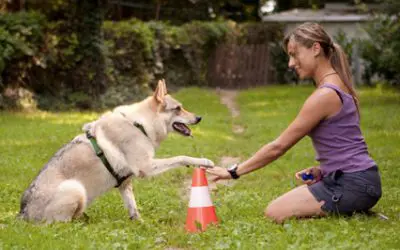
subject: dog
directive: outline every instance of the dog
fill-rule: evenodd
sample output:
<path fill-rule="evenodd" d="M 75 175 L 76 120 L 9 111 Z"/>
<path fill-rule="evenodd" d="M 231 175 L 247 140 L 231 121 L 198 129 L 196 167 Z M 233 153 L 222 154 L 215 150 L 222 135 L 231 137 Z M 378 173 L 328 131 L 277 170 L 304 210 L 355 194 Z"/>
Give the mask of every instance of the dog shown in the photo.
<path fill-rule="evenodd" d="M 155 150 L 170 132 L 176 132 L 186 137 L 191 136 L 191 131 L 187 125 L 197 124 L 201 121 L 201 117 L 187 111 L 183 108 L 181 103 L 168 94 L 165 81 L 160 79 L 153 95 L 140 102 L 129 105 L 118 106 L 111 112 L 105 114 L 97 120 L 84 125 L 82 130 L 86 133 L 77 136 L 57 152 L 43 168 L 22 195 L 19 217 L 29 221 L 43 221 L 49 223 L 60 221 L 67 222 L 82 216 L 85 210 L 94 199 L 108 191 L 114 187 L 118 188 L 128 210 L 130 219 L 135 220 L 141 220 L 133 193 L 131 179 L 157 175 L 169 170 L 182 166 L 192 165 L 210 167 L 215 166 L 211 160 L 204 158 L 197 158 L 186 156 L 179 156 L 163 159 L 155 159 Z"/>

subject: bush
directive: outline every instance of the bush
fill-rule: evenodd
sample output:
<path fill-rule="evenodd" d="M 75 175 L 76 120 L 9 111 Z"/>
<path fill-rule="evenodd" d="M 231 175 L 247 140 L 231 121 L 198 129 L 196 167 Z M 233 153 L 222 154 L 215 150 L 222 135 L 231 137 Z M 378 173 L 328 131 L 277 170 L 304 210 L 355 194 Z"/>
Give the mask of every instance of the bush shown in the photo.
<path fill-rule="evenodd" d="M 164 67 L 163 71 L 166 79 L 175 85 L 180 86 L 198 85 L 199 86 L 207 86 L 207 81 L 206 77 L 207 73 L 208 60 L 211 54 L 219 43 L 225 41 L 227 34 L 232 32 L 232 28 L 228 23 L 218 22 L 202 22 L 196 21 L 180 26 L 170 26 L 163 24 L 160 26 L 155 25 L 154 28 L 160 32 L 159 37 L 159 53 L 162 59 L 162 63 Z"/>
<path fill-rule="evenodd" d="M 6 14 L 0 15 L 0 93 L 7 91 L 2 98 L 3 108 L 9 107 L 14 108 L 19 107 L 18 102 L 18 96 L 26 96 L 25 94 L 21 95 L 7 95 L 7 93 L 20 93 L 31 92 L 20 88 L 29 88 L 29 73 L 32 68 L 37 67 L 46 67 L 42 60 L 43 56 L 42 46 L 44 41 L 43 30 L 45 19 L 43 15 L 35 12 L 20 12 L 15 14 Z"/>
<path fill-rule="evenodd" d="M 371 76 L 375 74 L 385 79 L 389 82 L 395 85 L 400 85 L 400 21 L 398 16 L 384 16 L 382 15 L 377 17 L 373 23 L 369 26 L 367 30 L 371 38 L 370 40 L 364 41 L 362 43 L 362 57 L 367 61 L 367 73 Z"/>
<path fill-rule="evenodd" d="M 196 21 L 179 26 L 174 26 L 164 22 L 144 22 L 133 19 L 119 22 L 107 21 L 103 23 L 102 30 L 105 42 L 98 48 L 104 58 L 105 66 L 101 76 L 106 83 L 104 92 L 99 92 L 98 96 L 89 91 L 93 84 L 99 82 L 87 71 L 84 75 L 80 69 L 93 67 L 97 62 L 85 59 L 85 54 L 89 51 L 82 51 L 83 47 L 74 21 L 68 20 L 57 20 L 45 24 L 45 18 L 36 14 L 17 14 L 10 14 L 7 18 L 1 17 L 0 21 L 9 19 L 14 21 L 7 21 L 8 26 L 0 26 L 0 49 L 3 53 L 0 62 L 9 73 L 7 79 L 0 79 L 0 88 L 3 84 L 3 89 L 13 83 L 17 86 L 29 89 L 38 103 L 38 107 L 42 109 L 65 109 L 76 108 L 85 109 L 90 108 L 101 109 L 139 100 L 149 93 L 159 78 L 165 78 L 170 88 L 195 85 L 200 86 L 207 86 L 207 74 L 209 58 L 219 44 L 226 43 L 247 44 L 262 43 L 279 44 L 282 35 L 280 26 L 253 23 L 237 24 L 233 22 L 202 22 Z M 19 29 L 23 31 L 29 31 L 25 36 L 15 35 L 14 31 Z M 15 77 L 25 77 L 19 81 L 15 81 Z M 18 70 L 15 65 L 22 67 L 25 71 Z M 27 19 L 19 15 L 30 15 Z M 277 67 L 271 70 L 278 71 L 282 70 Z M 91 85 L 85 89 L 85 84 Z M 276 57 L 283 58 L 281 54 Z M 22 22 L 18 27 L 17 22 Z M 271 61 L 276 62 L 275 57 Z"/>
<path fill-rule="evenodd" d="M 34 57 L 38 59 L 40 58 L 40 46 L 43 42 L 43 25 L 45 20 L 43 16 L 38 13 L 32 12 L 20 12 L 16 14 L 8 14 L 0 15 L 0 72 L 1 74 L 6 70 L 7 66 L 11 65 L 13 61 L 26 57 Z"/>

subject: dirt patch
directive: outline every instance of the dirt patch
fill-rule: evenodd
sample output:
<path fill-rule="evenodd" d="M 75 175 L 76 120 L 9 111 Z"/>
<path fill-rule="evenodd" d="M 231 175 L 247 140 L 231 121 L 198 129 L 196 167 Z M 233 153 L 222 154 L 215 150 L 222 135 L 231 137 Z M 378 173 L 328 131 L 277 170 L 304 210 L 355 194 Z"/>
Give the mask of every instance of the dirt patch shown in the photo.
<path fill-rule="evenodd" d="M 243 126 L 239 125 L 233 125 L 232 129 L 233 133 L 238 134 L 242 134 L 245 130 L 245 128 Z"/>
<path fill-rule="evenodd" d="M 240 115 L 240 111 L 235 101 L 238 92 L 235 90 L 231 90 L 219 89 L 219 87 L 216 91 L 219 96 L 220 96 L 220 100 L 222 104 L 226 105 L 231 114 L 233 118 L 237 117 Z M 232 128 L 233 133 L 237 134 L 241 134 L 245 131 L 244 127 L 240 125 L 234 124 Z"/>
<path fill-rule="evenodd" d="M 224 156 L 220 159 L 219 164 L 219 166 L 226 167 L 233 164 L 241 162 L 240 161 L 240 157 L 232 157 L 228 156 Z"/>
<path fill-rule="evenodd" d="M 233 118 L 238 117 L 240 113 L 239 109 L 235 101 L 235 99 L 238 93 L 236 90 L 227 90 L 218 88 L 216 91 L 220 98 L 221 103 L 227 106 Z M 217 164 L 217 166 L 226 167 L 236 163 L 240 162 L 240 158 L 238 157 L 223 156 Z M 184 181 L 183 186 L 184 187 L 181 191 L 181 195 L 184 200 L 188 201 L 190 197 L 191 186 L 192 178 L 189 178 Z M 218 188 L 217 183 L 210 180 L 214 177 L 207 175 L 208 185 L 210 191 L 216 191 Z M 242 133 L 245 131 L 244 127 L 233 123 L 232 129 L 233 133 L 238 134 Z M 218 185 L 230 186 L 234 185 L 235 180 L 218 180 Z"/>
<path fill-rule="evenodd" d="M 220 95 L 220 100 L 222 104 L 226 105 L 229 110 L 230 110 L 232 117 L 237 117 L 241 114 L 240 113 L 239 109 L 235 101 L 235 99 L 237 95 L 237 91 L 235 90 L 231 90 L 217 89 L 217 94 Z"/>

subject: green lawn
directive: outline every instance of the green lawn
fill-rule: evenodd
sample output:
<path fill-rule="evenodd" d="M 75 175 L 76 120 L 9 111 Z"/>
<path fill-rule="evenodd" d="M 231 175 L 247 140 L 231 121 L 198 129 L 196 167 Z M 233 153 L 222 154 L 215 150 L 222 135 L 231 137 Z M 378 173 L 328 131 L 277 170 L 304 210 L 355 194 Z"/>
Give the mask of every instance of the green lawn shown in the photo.
<path fill-rule="evenodd" d="M 42 167 L 59 148 L 81 131 L 82 124 L 97 117 L 98 113 L 12 113 L 4 112 L 0 114 L 0 249 L 312 249 L 400 249 L 400 211 L 400 92 L 377 87 L 373 89 L 361 89 L 362 128 L 371 154 L 379 165 L 383 182 L 383 197 L 373 209 L 391 218 L 387 221 L 374 217 L 359 215 L 348 218 L 333 217 L 329 218 L 304 220 L 291 220 L 282 225 L 277 225 L 263 218 L 263 210 L 270 201 L 296 185 L 293 176 L 296 171 L 315 164 L 314 153 L 309 138 L 305 138 L 280 159 L 263 169 L 243 177 L 231 187 L 221 186 L 211 194 L 220 222 L 218 227 L 213 227 L 200 234 L 187 234 L 184 229 L 188 200 L 185 200 L 185 183 L 193 171 L 184 167 L 150 179 L 134 180 L 135 196 L 145 223 L 131 222 L 118 192 L 114 190 L 95 201 L 87 211 L 89 219 L 50 225 L 35 225 L 15 219 L 22 193 Z M 185 89 L 174 95 L 184 103 L 186 108 L 203 116 L 203 121 L 193 129 L 194 139 L 174 135 L 162 144 L 158 153 L 159 158 L 182 154 L 207 157 L 217 162 L 223 156 L 248 157 L 262 145 L 274 139 L 295 116 L 304 100 L 313 91 L 312 87 L 277 86 L 242 91 L 237 98 L 241 113 L 238 118 L 232 119 L 229 112 L 213 91 L 195 88 Z M 246 127 L 245 133 L 238 135 L 233 134 L 231 128 L 234 123 Z"/>

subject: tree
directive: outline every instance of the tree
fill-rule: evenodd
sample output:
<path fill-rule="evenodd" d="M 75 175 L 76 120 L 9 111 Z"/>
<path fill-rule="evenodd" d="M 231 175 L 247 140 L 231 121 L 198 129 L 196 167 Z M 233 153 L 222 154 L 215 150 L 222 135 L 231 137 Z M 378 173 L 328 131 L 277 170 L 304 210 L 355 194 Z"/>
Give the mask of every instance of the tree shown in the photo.
<path fill-rule="evenodd" d="M 323 6 L 326 1 L 322 0 L 276 0 L 276 11 L 283 11 L 288 10 L 294 8 L 322 8 Z"/>
<path fill-rule="evenodd" d="M 94 99 L 106 90 L 105 58 L 103 50 L 103 39 L 102 26 L 107 5 L 107 0 L 83 0 L 81 1 L 77 1 L 76 21 L 78 43 L 79 41 L 78 54 L 83 58 L 77 65 L 75 74 L 72 78 L 72 89 L 75 91 L 79 91 Z M 87 105 L 91 101 L 83 99 L 83 106 Z"/>
<path fill-rule="evenodd" d="M 260 5 L 260 0 L 176 0 L 155 0 L 151 1 L 141 0 L 124 0 L 114 1 L 110 0 L 110 11 L 107 18 L 114 19 L 121 19 L 135 17 L 144 21 L 155 20 L 167 20 L 173 23 L 178 24 L 196 20 L 211 20 L 220 18 L 231 19 L 237 21 L 241 21 L 258 20 L 258 9 Z"/>

